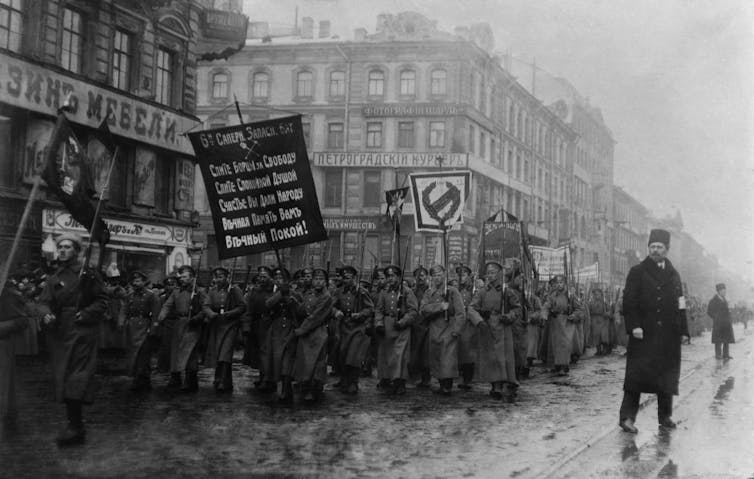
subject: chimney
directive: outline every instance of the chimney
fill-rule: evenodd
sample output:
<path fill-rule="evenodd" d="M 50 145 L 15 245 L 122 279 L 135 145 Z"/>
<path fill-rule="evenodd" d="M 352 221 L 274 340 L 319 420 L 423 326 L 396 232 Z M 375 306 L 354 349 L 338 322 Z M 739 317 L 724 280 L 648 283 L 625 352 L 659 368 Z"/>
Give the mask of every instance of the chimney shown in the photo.
<path fill-rule="evenodd" d="M 321 20 L 319 23 L 319 33 L 318 37 L 321 38 L 329 38 L 330 36 L 330 32 L 331 22 L 328 20 Z"/>
<path fill-rule="evenodd" d="M 367 30 L 364 28 L 358 28 L 354 30 L 354 41 L 365 41 L 366 39 L 367 34 Z"/>
<path fill-rule="evenodd" d="M 313 31 L 314 29 L 314 22 L 313 18 L 309 17 L 303 17 L 302 22 L 301 37 L 305 39 L 313 39 L 314 35 Z"/>

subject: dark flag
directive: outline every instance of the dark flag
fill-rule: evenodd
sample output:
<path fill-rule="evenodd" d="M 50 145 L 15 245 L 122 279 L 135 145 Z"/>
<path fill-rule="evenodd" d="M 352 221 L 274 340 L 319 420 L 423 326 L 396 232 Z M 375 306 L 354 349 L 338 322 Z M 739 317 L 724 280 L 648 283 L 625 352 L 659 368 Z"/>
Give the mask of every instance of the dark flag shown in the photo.
<path fill-rule="evenodd" d="M 387 219 L 391 224 L 396 236 L 400 236 L 400 225 L 403 205 L 408 194 L 409 187 L 405 187 L 396 189 L 385 191 L 385 196 L 387 205 L 385 214 Z"/>
<path fill-rule="evenodd" d="M 96 193 L 90 164 L 83 148 L 78 141 L 65 115 L 61 112 L 58 117 L 57 122 L 46 151 L 45 165 L 42 174 L 42 178 L 47 184 L 49 189 L 63 204 L 75 220 L 91 232 L 91 238 L 102 246 L 109 241 L 109 232 L 105 223 L 101 218 L 97 218 L 96 228 L 92 228 L 95 222 L 96 209 L 93 203 L 93 197 Z"/>
<path fill-rule="evenodd" d="M 112 159 L 116 148 L 116 144 L 108 125 L 108 120 L 106 117 L 101 123 L 97 129 L 95 133 L 96 137 L 108 151 Z"/>

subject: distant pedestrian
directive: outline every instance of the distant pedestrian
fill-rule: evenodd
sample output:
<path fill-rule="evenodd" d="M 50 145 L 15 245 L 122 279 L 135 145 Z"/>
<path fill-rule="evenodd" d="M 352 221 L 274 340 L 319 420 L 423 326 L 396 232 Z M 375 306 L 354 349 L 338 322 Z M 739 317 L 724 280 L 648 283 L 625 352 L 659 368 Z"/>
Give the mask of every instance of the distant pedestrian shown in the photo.
<path fill-rule="evenodd" d="M 23 292 L 17 280 L 25 276 L 25 271 L 17 271 L 6 284 L 0 296 L 0 422 L 14 418 L 16 410 L 15 388 L 16 384 L 15 359 L 15 336 L 29 326 L 26 309 L 24 303 Z"/>
<path fill-rule="evenodd" d="M 726 287 L 724 283 L 720 283 L 715 286 L 717 292 L 708 303 L 707 314 L 713 321 L 711 341 L 715 346 L 715 355 L 717 359 L 731 359 L 729 352 L 729 344 L 735 343 L 735 341 L 730 312 L 726 298 Z"/>
<path fill-rule="evenodd" d="M 623 308 L 626 330 L 629 335 L 624 385 L 624 395 L 620 410 L 619 425 L 625 432 L 636 433 L 635 421 L 639 406 L 641 393 L 657 394 L 659 426 L 674 429 L 676 425 L 672 418 L 673 396 L 678 394 L 681 358 L 681 343 L 689 337 L 681 277 L 666 257 L 670 243 L 670 232 L 654 228 L 650 234 L 648 242 L 649 254 L 641 263 L 631 268 L 627 277 L 623 298 Z"/>

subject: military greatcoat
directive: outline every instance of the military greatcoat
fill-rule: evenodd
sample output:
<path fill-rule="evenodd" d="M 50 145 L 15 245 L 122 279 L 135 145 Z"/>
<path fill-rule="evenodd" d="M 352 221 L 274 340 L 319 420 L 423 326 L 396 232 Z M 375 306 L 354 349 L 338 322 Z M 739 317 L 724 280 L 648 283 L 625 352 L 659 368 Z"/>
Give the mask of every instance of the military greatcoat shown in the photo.
<path fill-rule="evenodd" d="M 611 342 L 610 333 L 610 312 L 604 299 L 599 297 L 597 298 L 592 298 L 588 305 L 589 316 L 591 321 L 592 340 L 595 345 L 603 344 L 608 344 Z"/>
<path fill-rule="evenodd" d="M 173 314 L 176 319 L 171 344 L 171 373 L 181 373 L 186 369 L 196 350 L 201 334 L 201 323 L 204 316 L 202 309 L 204 294 L 198 289 L 192 293 L 192 285 L 182 285 L 180 288 L 176 288 L 163 305 L 158 319 L 161 323 L 168 315 Z"/>
<path fill-rule="evenodd" d="M 474 364 L 477 358 L 478 330 L 470 321 L 465 320 L 461 329 L 458 346 L 459 360 L 459 364 Z M 459 290 L 464 304 L 464 316 L 467 315 L 469 306 L 473 297 L 473 280 L 470 280 L 460 286 Z"/>
<path fill-rule="evenodd" d="M 445 288 L 441 286 L 440 288 L 430 288 L 424 293 L 420 308 L 420 315 L 423 321 L 429 324 L 429 363 L 431 375 L 438 379 L 450 379 L 458 376 L 458 347 L 459 337 L 466 320 L 465 310 L 462 297 L 459 291 L 453 287 L 447 287 L 447 301 L 445 295 Z M 445 300 L 449 303 L 447 311 L 442 311 L 442 304 Z"/>
<path fill-rule="evenodd" d="M 412 290 L 404 286 L 396 286 L 403 287 L 399 305 L 399 294 L 397 289 L 391 288 L 386 288 L 380 293 L 375 310 L 375 329 L 384 330 L 384 336 L 380 338 L 378 348 L 378 378 L 383 379 L 409 379 L 408 367 L 412 332 L 410 326 L 416 319 L 418 312 L 418 303 Z"/>
<path fill-rule="evenodd" d="M 127 358 L 128 370 L 132 376 L 137 374 L 139 366 L 149 361 L 150 349 L 148 338 L 152 323 L 157 320 L 160 310 L 160 301 L 158 295 L 145 287 L 140 290 L 135 290 L 127 296 L 119 315 L 118 323 L 125 328 L 127 341 Z"/>
<path fill-rule="evenodd" d="M 571 354 L 575 352 L 574 347 L 575 337 L 578 333 L 576 324 L 584 318 L 585 314 L 584 308 L 576 298 L 567 296 L 566 292 L 552 291 L 543 304 L 548 323 L 547 365 L 566 366 L 570 364 Z"/>
<path fill-rule="evenodd" d="M 266 329 L 266 333 L 261 346 L 260 366 L 265 375 L 265 380 L 273 382 L 281 381 L 284 376 L 288 377 L 292 376 L 293 368 L 297 346 L 297 340 L 293 332 L 300 325 L 301 306 L 303 302 L 303 298 L 297 291 L 289 290 L 284 294 L 278 289 L 265 300 L 264 306 L 271 321 Z"/>
<path fill-rule="evenodd" d="M 237 286 L 232 286 L 229 290 L 227 286 L 220 288 L 212 288 L 205 297 L 203 309 L 206 318 L 209 322 L 209 332 L 204 364 L 209 367 L 216 367 L 218 362 L 232 362 L 234 349 L 239 329 L 241 318 L 246 308 L 242 292 Z"/>
<path fill-rule="evenodd" d="M 331 314 L 334 301 L 326 287 L 319 291 L 314 288 L 306 290 L 303 300 L 300 313 L 303 319 L 297 330 L 301 333 L 297 339 L 295 360 L 293 370 L 293 379 L 300 382 L 316 381 L 320 383 L 326 382 L 327 376 L 327 341 L 328 337 L 327 322 Z"/>
<path fill-rule="evenodd" d="M 708 303 L 707 313 L 713 320 L 711 339 L 712 344 L 721 343 L 734 343 L 735 341 L 730 314 L 727 301 L 716 294 Z"/>
<path fill-rule="evenodd" d="M 339 357 L 338 365 L 360 368 L 366 359 L 369 350 L 370 340 L 366 333 L 366 329 L 373 315 L 374 304 L 367 290 L 359 286 L 347 285 L 336 290 L 335 295 L 334 310 L 343 314 L 338 328 L 340 332 Z"/>

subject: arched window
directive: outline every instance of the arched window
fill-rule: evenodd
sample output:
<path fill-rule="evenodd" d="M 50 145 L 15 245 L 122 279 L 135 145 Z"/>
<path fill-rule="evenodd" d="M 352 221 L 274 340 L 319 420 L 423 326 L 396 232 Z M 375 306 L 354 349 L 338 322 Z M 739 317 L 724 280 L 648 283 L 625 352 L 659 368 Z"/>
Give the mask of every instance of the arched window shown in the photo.
<path fill-rule="evenodd" d="M 368 96 L 384 96 L 384 80 L 385 74 L 380 70 L 371 70 L 368 75 Z"/>
<path fill-rule="evenodd" d="M 269 74 L 262 72 L 253 74 L 252 87 L 252 97 L 255 99 L 267 99 L 269 96 Z"/>
<path fill-rule="evenodd" d="M 226 98 L 228 95 L 228 77 L 227 73 L 215 73 L 212 77 L 212 98 Z"/>
<path fill-rule="evenodd" d="M 334 97 L 338 97 L 345 96 L 345 72 L 341 71 L 334 71 L 330 73 L 329 92 L 329 96 Z"/>
<path fill-rule="evenodd" d="M 297 74 L 296 85 L 296 97 L 311 97 L 313 94 L 313 73 L 309 71 L 302 71 Z"/>
<path fill-rule="evenodd" d="M 416 75 L 415 71 L 411 70 L 402 70 L 400 73 L 400 96 L 415 96 L 415 85 Z"/>
<path fill-rule="evenodd" d="M 442 69 L 436 69 L 431 72 L 431 95 L 436 96 L 442 96 L 447 94 L 447 74 L 446 70 Z"/>

